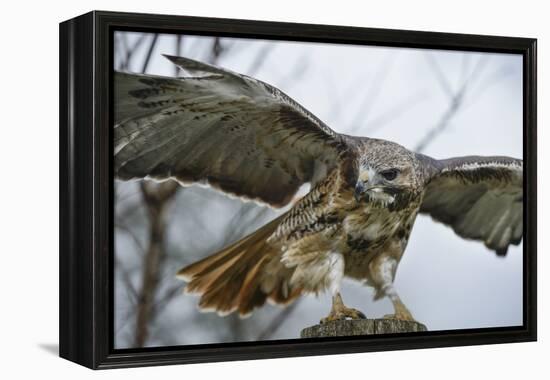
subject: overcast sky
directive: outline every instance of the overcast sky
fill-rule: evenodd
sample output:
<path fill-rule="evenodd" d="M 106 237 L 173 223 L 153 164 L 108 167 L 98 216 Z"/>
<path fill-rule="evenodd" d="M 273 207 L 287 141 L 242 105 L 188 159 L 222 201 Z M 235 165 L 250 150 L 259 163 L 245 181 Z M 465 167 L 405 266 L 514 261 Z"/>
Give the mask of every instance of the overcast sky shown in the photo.
<path fill-rule="evenodd" d="M 437 158 L 466 155 L 505 155 L 522 158 L 522 59 L 521 55 L 476 53 L 309 43 L 281 42 L 235 39 L 227 54 L 222 55 L 219 64 L 234 71 L 249 74 L 278 87 L 292 97 L 338 132 L 392 140 L 413 150 L 427 133 L 442 119 L 449 108 L 452 96 L 467 82 L 465 96 L 444 130 L 422 152 Z M 451 229 L 419 215 L 405 254 L 399 266 L 395 282 L 402 299 L 416 318 L 431 330 L 441 330 L 522 325 L 522 244 L 511 248 L 505 258 L 498 257 L 479 243 L 460 239 Z M 230 220 L 234 200 L 228 200 L 208 189 L 194 189 L 178 197 L 171 222 L 169 238 L 173 246 L 188 244 L 185 233 L 197 227 L 178 217 L 193 199 L 212 199 L 211 204 L 201 204 L 197 217 L 222 229 Z M 197 298 L 181 295 L 158 317 L 157 325 L 181 322 L 181 330 L 174 333 L 173 344 L 183 344 L 215 342 L 217 338 L 208 331 L 197 329 L 184 321 L 199 313 L 195 306 Z M 296 338 L 301 328 L 314 324 L 327 314 L 330 307 L 329 294 L 319 297 L 307 296 L 271 338 L 276 339 Z M 391 303 L 386 299 L 374 302 L 371 289 L 352 281 L 345 281 L 342 292 L 346 303 L 363 311 L 370 317 L 379 317 L 392 311 Z M 175 36 L 161 36 L 152 57 L 148 72 L 161 75 L 174 75 L 174 67 L 160 53 L 174 54 Z M 182 55 L 205 60 L 213 39 L 187 36 L 183 40 Z M 116 254 L 120 260 L 131 260 L 133 245 L 117 231 Z M 134 184 L 116 182 L 120 192 L 135 192 Z M 266 306 L 259 315 L 270 316 L 278 312 L 278 307 Z M 119 62 L 123 49 L 115 49 L 115 65 Z M 140 63 L 137 59 L 129 71 L 140 72 Z M 117 312 L 122 313 L 124 301 L 119 295 Z M 130 43 L 138 38 L 137 33 L 126 33 Z M 264 57 L 260 66 L 256 64 L 259 56 Z M 182 256 L 181 266 L 189 263 Z M 145 44 L 139 54 L 145 55 Z"/>

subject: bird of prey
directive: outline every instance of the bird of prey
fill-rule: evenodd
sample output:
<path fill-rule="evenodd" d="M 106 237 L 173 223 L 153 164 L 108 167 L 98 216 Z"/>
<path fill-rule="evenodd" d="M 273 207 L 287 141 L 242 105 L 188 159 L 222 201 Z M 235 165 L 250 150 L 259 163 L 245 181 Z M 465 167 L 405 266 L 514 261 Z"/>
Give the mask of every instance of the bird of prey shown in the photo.
<path fill-rule="evenodd" d="M 199 308 L 224 315 L 235 311 L 244 316 L 266 302 L 287 305 L 302 294 L 329 291 L 332 295 L 332 306 L 328 315 L 321 322 L 365 317 L 361 311 L 345 305 L 339 293 L 343 277 L 355 279 L 375 288 L 375 297 L 389 297 L 395 310 L 388 318 L 415 320 L 401 300 L 393 284 L 397 268 L 405 250 L 417 214 L 425 214 L 453 229 L 461 238 L 481 241 L 498 255 L 505 255 L 510 244 L 519 244 L 523 235 L 523 160 L 499 156 L 469 156 L 439 160 L 409 150 L 393 142 L 377 139 L 339 134 L 280 90 L 259 80 L 208 64 L 182 57 L 165 56 L 184 71 L 184 76 L 176 78 L 115 72 L 114 172 L 118 179 L 174 180 L 185 186 L 192 184 L 208 185 L 230 196 L 279 208 L 292 204 L 288 211 L 242 239 L 218 252 L 180 270 L 178 276 L 187 282 L 186 291 L 200 294 Z M 309 182 L 311 191 L 301 198 L 295 197 L 299 188 Z"/>

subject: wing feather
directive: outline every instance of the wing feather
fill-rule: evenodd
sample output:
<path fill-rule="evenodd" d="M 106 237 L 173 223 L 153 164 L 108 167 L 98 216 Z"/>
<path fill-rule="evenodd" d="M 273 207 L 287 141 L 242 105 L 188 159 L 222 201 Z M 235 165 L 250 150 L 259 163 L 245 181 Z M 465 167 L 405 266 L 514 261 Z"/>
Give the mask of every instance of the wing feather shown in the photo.
<path fill-rule="evenodd" d="M 433 161 L 437 169 L 427 186 L 420 212 L 431 215 L 433 219 L 450 226 L 460 237 L 483 241 L 486 246 L 500 255 L 505 255 L 510 244 L 520 244 L 523 234 L 523 164 L 521 160 L 505 157 L 489 157 L 469 156 L 437 161 Z"/>
<path fill-rule="evenodd" d="M 279 207 L 287 205 L 301 185 L 315 179 L 316 162 L 335 167 L 346 146 L 346 140 L 296 102 L 276 88 L 252 78 L 186 58 L 167 56 L 170 60 L 195 77 L 174 78 L 115 72 L 115 122 L 114 131 L 115 173 L 118 178 L 126 180 L 148 178 L 159 180 L 174 179 L 183 184 L 206 183 L 229 194 Z"/>

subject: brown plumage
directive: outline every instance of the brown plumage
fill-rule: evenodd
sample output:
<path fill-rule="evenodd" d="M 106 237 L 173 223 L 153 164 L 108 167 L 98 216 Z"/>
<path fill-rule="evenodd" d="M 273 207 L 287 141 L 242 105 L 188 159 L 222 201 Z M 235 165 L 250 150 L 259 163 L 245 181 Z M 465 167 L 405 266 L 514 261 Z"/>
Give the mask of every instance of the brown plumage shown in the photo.
<path fill-rule="evenodd" d="M 178 275 L 187 282 L 186 291 L 201 294 L 199 306 L 223 315 L 235 311 L 244 316 L 267 301 L 286 305 L 301 294 L 329 290 L 333 296 L 333 306 L 326 320 L 364 317 L 362 313 L 343 304 L 339 291 L 344 275 L 375 287 L 377 297 L 388 296 L 395 307 L 394 318 L 413 319 L 393 286 L 396 269 L 404 252 L 417 214 L 424 213 L 449 226 L 461 237 L 480 241 L 500 255 L 504 255 L 509 245 L 520 243 L 523 234 L 522 225 L 523 166 L 521 160 L 505 157 L 466 157 L 438 160 L 412 152 L 397 144 L 388 141 L 338 134 L 278 89 L 252 78 L 181 57 L 167 57 L 194 77 L 171 78 L 123 73 L 115 73 L 115 173 L 119 179 L 173 179 L 184 185 L 192 183 L 207 184 L 230 195 L 279 207 L 289 204 L 303 184 L 310 183 L 310 192 L 294 204 L 290 210 L 253 233 L 219 252 L 181 270 Z"/>
<path fill-rule="evenodd" d="M 267 244 L 267 240 L 273 233 L 278 226 L 282 216 L 265 225 L 254 233 L 229 246 L 217 253 L 193 264 L 179 271 L 177 276 L 188 282 L 185 292 L 202 294 L 199 306 L 204 310 L 212 309 L 223 315 L 237 310 L 241 316 L 247 315 L 256 307 L 263 305 L 268 299 L 275 303 L 285 304 L 291 301 L 300 294 L 300 288 L 291 286 L 289 281 L 293 271 L 282 266 L 271 273 L 267 270 L 280 261 L 281 253 L 272 246 Z"/>

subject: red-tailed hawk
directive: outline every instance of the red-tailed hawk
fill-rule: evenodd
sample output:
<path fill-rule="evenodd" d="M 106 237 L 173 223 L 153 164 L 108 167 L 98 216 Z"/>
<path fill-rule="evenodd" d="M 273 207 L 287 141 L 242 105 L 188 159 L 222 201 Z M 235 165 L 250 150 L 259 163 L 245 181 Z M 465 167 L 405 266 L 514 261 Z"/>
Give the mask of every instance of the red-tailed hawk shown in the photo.
<path fill-rule="evenodd" d="M 404 252 L 417 214 L 424 213 L 449 226 L 461 237 L 480 241 L 499 255 L 505 255 L 510 244 L 519 244 L 522 238 L 523 165 L 521 160 L 505 157 L 482 157 L 474 156 L 437 160 L 408 150 L 394 142 L 338 134 L 280 90 L 253 78 L 186 58 L 168 56 L 170 60 L 191 76 L 173 78 L 117 72 L 115 78 L 114 170 L 117 177 L 124 180 L 137 179 L 174 180 L 184 185 L 195 183 L 207 184 L 230 195 L 276 207 L 288 205 L 303 184 L 311 183 L 311 191 L 294 204 L 290 210 L 246 237 L 219 252 L 181 270 L 178 275 L 187 282 L 186 291 L 201 294 L 199 308 L 225 314 L 237 311 L 244 316 L 267 301 L 286 305 L 302 294 L 329 290 L 334 298 L 329 315 L 321 321 L 365 317 L 360 311 L 345 306 L 340 295 L 340 285 L 344 275 L 362 281 L 375 288 L 377 297 L 388 296 L 395 307 L 394 318 L 412 320 L 411 314 L 400 299 L 393 285 L 396 269 Z"/>

